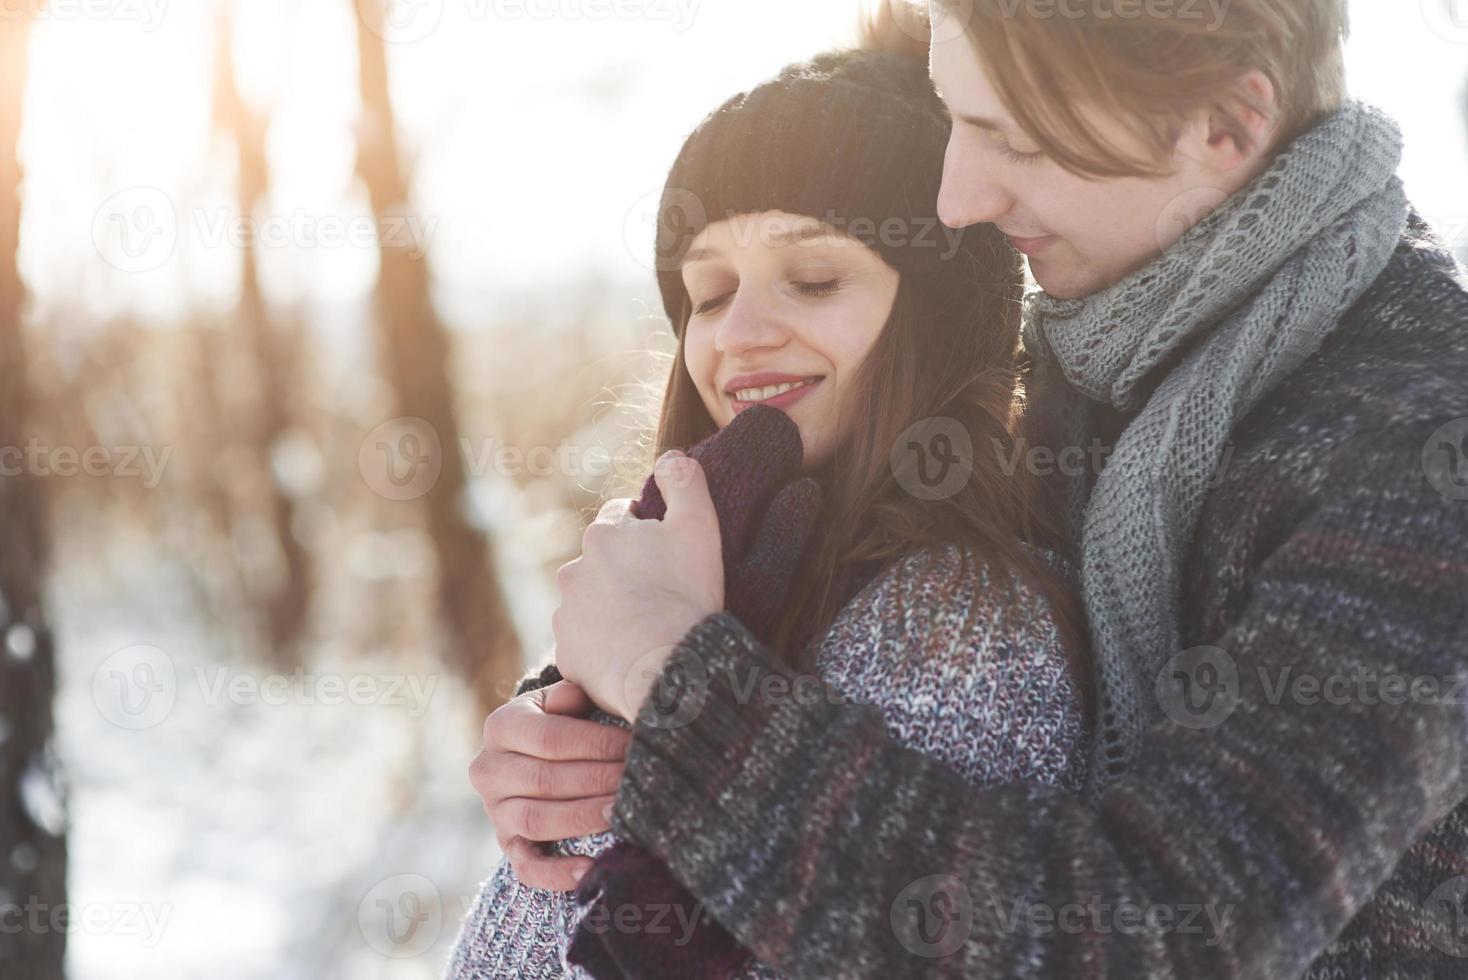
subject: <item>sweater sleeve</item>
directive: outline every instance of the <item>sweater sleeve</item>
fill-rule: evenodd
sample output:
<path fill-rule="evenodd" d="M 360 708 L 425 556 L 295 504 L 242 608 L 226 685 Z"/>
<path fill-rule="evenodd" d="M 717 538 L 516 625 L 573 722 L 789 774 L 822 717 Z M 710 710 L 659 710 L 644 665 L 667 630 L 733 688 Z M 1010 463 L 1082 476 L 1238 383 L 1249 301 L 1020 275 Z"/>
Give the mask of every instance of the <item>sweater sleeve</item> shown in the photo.
<path fill-rule="evenodd" d="M 517 682 L 513 695 L 517 697 L 527 692 L 539 689 L 563 680 L 553 660 L 528 673 Z"/>
<path fill-rule="evenodd" d="M 508 860 L 503 857 L 493 873 L 484 881 L 461 922 L 444 980 L 491 980 L 496 977 L 529 980 L 587 976 L 582 971 L 566 963 L 564 956 L 581 914 L 573 893 L 535 888 L 520 882 Z M 612 831 L 559 840 L 549 845 L 551 854 L 596 857 L 618 841 Z M 589 718 L 603 724 L 629 727 L 623 719 L 595 710 Z"/>
<path fill-rule="evenodd" d="M 891 737 L 937 761 L 973 786 L 1022 777 L 1079 788 L 1085 757 L 1086 735 L 1081 699 L 1068 674 L 1056 629 L 1035 595 L 1022 588 L 1013 593 L 997 591 L 983 566 L 948 547 L 923 550 L 894 564 L 851 600 L 816 646 L 816 675 L 792 689 L 792 696 L 809 696 L 817 683 L 834 699 L 874 709 Z M 547 892 L 519 884 L 507 862 L 483 885 L 461 928 L 448 977 L 452 980 L 491 977 L 583 976 L 563 963 L 564 949 L 580 915 L 571 892 Z M 609 833 L 557 843 L 557 853 L 598 854 L 618 838 Z M 779 977 L 767 964 L 755 962 L 738 980 L 767 980 Z M 741 631 L 746 628 L 727 611 L 720 616 Z M 611 716 L 595 713 L 596 720 L 614 724 Z"/>
<path fill-rule="evenodd" d="M 896 562 L 844 608 L 815 650 L 816 674 L 832 688 L 832 699 L 875 706 L 891 739 L 949 766 L 973 786 L 1029 778 L 1079 789 L 1085 773 L 1087 737 L 1082 698 L 1068 670 L 1057 627 L 1039 595 L 1017 579 L 1002 589 L 981 561 L 952 545 L 923 549 Z"/>
<path fill-rule="evenodd" d="M 653 851 L 755 955 L 792 977 L 1195 978 L 1296 977 L 1332 942 L 1415 840 L 1464 798 L 1467 736 L 1461 698 L 1357 698 L 1348 703 L 1279 695 L 1279 677 L 1374 674 L 1436 679 L 1444 695 L 1465 678 L 1468 511 L 1417 480 L 1361 478 L 1362 459 L 1382 460 L 1400 473 L 1421 441 L 1391 432 L 1320 495 L 1258 569 L 1246 603 L 1215 642 L 1239 665 L 1235 704 L 1215 725 L 1193 728 L 1165 720 L 1149 729 L 1134 769 L 1111 782 L 1094 812 L 1071 789 L 1030 780 L 985 787 L 969 785 L 951 766 L 895 741 L 871 706 L 774 696 L 791 678 L 738 622 L 718 613 L 702 620 L 683 638 L 663 671 L 661 696 L 642 705 L 613 815 L 613 829 Z M 920 646 L 928 624 L 908 620 L 907 641 Z"/>

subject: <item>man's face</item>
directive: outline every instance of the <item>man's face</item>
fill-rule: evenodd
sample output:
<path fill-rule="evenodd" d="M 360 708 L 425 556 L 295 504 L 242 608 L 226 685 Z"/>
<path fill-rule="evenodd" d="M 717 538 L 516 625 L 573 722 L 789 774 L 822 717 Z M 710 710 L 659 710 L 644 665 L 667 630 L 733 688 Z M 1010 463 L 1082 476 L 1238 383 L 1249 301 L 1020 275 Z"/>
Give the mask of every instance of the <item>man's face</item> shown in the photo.
<path fill-rule="evenodd" d="M 1248 181 L 1248 166 L 1219 171 L 1210 155 L 1220 153 L 1206 115 L 1185 127 L 1171 161 L 1177 172 L 1167 177 L 1088 178 L 1069 172 L 1042 152 L 1007 113 L 975 46 L 964 33 L 949 31 L 936 36 L 931 49 L 931 73 L 935 86 L 949 107 L 954 123 L 946 155 L 938 212 L 945 224 L 955 229 L 982 222 L 994 223 L 1028 259 L 1035 282 L 1056 298 L 1077 298 L 1103 290 L 1152 260 L 1223 199 Z M 1094 114 L 1098 129 L 1122 149 L 1139 146 L 1115 121 Z"/>

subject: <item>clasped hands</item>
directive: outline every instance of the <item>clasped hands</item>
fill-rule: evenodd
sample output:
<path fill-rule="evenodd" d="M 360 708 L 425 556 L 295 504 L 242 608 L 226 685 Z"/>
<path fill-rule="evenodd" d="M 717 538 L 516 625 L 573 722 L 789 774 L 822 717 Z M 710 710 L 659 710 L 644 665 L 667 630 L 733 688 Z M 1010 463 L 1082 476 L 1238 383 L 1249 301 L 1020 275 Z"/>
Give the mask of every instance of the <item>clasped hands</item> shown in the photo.
<path fill-rule="evenodd" d="M 582 555 L 558 569 L 556 579 L 562 600 L 552 618 L 556 664 L 563 677 L 582 688 L 597 706 L 632 723 L 676 644 L 703 618 L 724 608 L 724 569 L 719 520 L 702 467 L 697 460 L 672 449 L 659 459 L 652 473 L 668 507 L 662 520 L 640 520 L 632 514 L 630 498 L 608 500 L 583 535 Z"/>

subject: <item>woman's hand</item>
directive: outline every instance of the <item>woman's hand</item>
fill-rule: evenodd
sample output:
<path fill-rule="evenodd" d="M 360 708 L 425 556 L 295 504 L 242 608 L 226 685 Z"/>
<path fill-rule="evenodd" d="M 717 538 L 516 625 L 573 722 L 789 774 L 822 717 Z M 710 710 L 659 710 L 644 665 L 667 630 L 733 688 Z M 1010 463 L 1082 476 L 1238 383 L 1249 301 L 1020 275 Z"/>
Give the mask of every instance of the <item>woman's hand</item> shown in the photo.
<path fill-rule="evenodd" d="M 668 506 L 663 520 L 640 520 L 630 515 L 630 499 L 609 500 L 584 534 L 582 556 L 557 570 L 562 602 L 552 617 L 557 665 L 563 677 L 576 683 L 604 710 L 632 722 L 676 643 L 701 619 L 724 608 L 724 574 L 719 522 L 699 461 L 672 450 L 659 459 L 653 476 Z"/>
<path fill-rule="evenodd" d="M 547 855 L 535 844 L 609 830 L 609 822 L 603 811 L 612 803 L 623 771 L 631 735 L 627 730 L 583 719 L 594 706 L 583 690 L 566 680 L 517 696 L 485 718 L 484 746 L 469 766 L 470 781 L 483 800 L 501 848 L 520 881 L 532 887 L 562 891 L 575 889 L 578 878 L 592 866 L 591 858 Z"/>

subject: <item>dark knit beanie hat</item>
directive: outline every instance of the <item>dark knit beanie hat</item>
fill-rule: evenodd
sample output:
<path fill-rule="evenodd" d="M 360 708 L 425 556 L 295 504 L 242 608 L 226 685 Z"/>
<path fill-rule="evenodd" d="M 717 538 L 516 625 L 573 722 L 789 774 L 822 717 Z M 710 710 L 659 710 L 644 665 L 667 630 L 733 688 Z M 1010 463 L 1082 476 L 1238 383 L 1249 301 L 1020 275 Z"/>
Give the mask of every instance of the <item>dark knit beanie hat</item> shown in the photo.
<path fill-rule="evenodd" d="M 945 107 L 933 88 L 924 62 L 907 54 L 875 50 L 834 51 L 786 68 L 775 78 L 727 100 L 689 135 L 666 180 L 658 213 L 655 263 L 665 311 L 677 330 L 685 324 L 688 301 L 680 270 L 682 258 L 695 238 L 711 224 L 743 214 L 774 210 L 815 217 L 874 249 L 907 280 L 916 280 L 926 298 L 942 300 L 944 279 L 951 283 L 958 273 L 952 266 L 968 257 L 964 248 L 994 248 L 993 237 L 948 229 L 937 219 L 937 200 L 950 124 Z"/>

